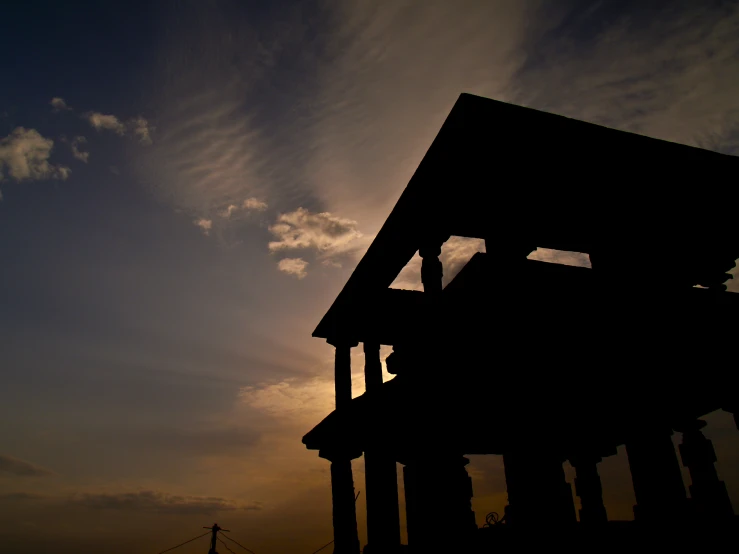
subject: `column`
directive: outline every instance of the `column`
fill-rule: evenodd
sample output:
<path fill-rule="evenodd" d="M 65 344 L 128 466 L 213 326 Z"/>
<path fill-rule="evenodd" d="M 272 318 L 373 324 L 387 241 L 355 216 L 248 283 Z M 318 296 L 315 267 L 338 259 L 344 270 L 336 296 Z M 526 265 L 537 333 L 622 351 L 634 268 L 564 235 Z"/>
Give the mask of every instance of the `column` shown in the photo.
<path fill-rule="evenodd" d="M 460 455 L 430 455 L 411 461 L 404 469 L 404 481 L 406 492 L 406 501 L 408 536 L 409 546 L 415 551 L 423 552 L 430 551 L 464 551 L 463 546 L 467 540 L 472 539 L 477 529 L 474 512 L 471 505 L 471 499 L 473 494 L 471 480 L 465 468 L 469 460 Z"/>
<path fill-rule="evenodd" d="M 416 476 L 414 464 L 410 463 L 403 466 L 403 477 L 405 496 L 407 537 L 409 546 L 413 547 L 422 541 L 422 537 L 424 522 L 424 515 L 421 507 L 418 502 Z"/>
<path fill-rule="evenodd" d="M 365 495 L 367 514 L 368 546 L 365 552 L 392 552 L 400 546 L 400 517 L 399 510 L 396 462 L 392 453 L 385 451 L 381 444 L 369 445 L 364 454 L 366 486 Z M 382 387 L 382 369 L 379 344 L 364 342 L 365 360 L 365 382 L 368 395 L 376 394 Z"/>
<path fill-rule="evenodd" d="M 507 521 L 510 525 L 518 527 L 540 527 L 551 526 L 560 527 L 577 522 L 571 485 L 565 479 L 562 459 L 547 453 L 547 448 L 535 449 L 513 449 L 504 454 L 504 463 L 509 505 Z"/>
<path fill-rule="evenodd" d="M 570 462 L 576 471 L 575 484 L 575 490 L 578 497 L 580 497 L 582 507 L 579 512 L 580 516 L 580 522 L 584 524 L 602 524 L 608 521 L 607 515 L 602 496 L 602 483 L 598 472 L 597 465 L 601 460 L 601 457 L 581 455 L 570 460 Z"/>
<path fill-rule="evenodd" d="M 351 366 L 351 348 L 358 345 L 358 342 L 336 341 L 336 344 L 330 342 L 335 348 L 335 398 L 337 410 L 347 408 L 352 399 Z"/>
<path fill-rule="evenodd" d="M 382 365 L 380 357 L 380 343 L 365 342 L 363 346 L 365 357 L 365 365 L 364 372 L 366 391 L 369 392 L 379 390 L 383 384 L 382 369 Z"/>
<path fill-rule="evenodd" d="M 633 507 L 636 521 L 669 522 L 685 518 L 687 509 L 686 494 L 676 453 L 671 439 L 672 429 L 665 428 L 641 433 L 626 442 L 626 447 L 637 504 Z"/>
<path fill-rule="evenodd" d="M 351 453 L 342 451 L 328 452 L 321 451 L 318 455 L 331 461 L 331 474 L 334 540 L 334 554 L 359 554 L 360 548 L 357 529 L 354 486 L 351 462 L 352 458 L 356 456 Z M 335 340 L 330 342 L 335 348 L 335 379 L 336 411 L 340 412 L 348 408 L 352 398 L 351 377 L 351 349 L 357 342 Z"/>
<path fill-rule="evenodd" d="M 426 293 L 437 295 L 441 293 L 442 289 L 443 268 L 442 263 L 439 259 L 441 251 L 441 246 L 444 241 L 439 242 L 433 242 L 423 246 L 419 250 L 419 254 L 422 259 L 421 278 L 425 294 Z"/>
<path fill-rule="evenodd" d="M 340 454 L 331 455 L 321 452 L 319 455 L 330 460 L 331 464 L 330 468 L 332 489 L 332 519 L 334 530 L 334 554 L 356 554 L 360 553 L 360 547 L 357 529 L 355 499 L 355 493 L 351 463 L 351 457 Z"/>
<path fill-rule="evenodd" d="M 704 520 L 713 521 L 730 519 L 734 517 L 734 511 L 724 482 L 720 480 L 714 465 L 716 461 L 715 451 L 711 441 L 705 437 L 701 431 L 707 423 L 701 420 L 693 420 L 675 429 L 683 433 L 683 439 L 679 449 L 684 466 L 688 467 L 691 477 L 692 483 L 689 488 L 691 495 L 691 503 L 698 517 Z"/>

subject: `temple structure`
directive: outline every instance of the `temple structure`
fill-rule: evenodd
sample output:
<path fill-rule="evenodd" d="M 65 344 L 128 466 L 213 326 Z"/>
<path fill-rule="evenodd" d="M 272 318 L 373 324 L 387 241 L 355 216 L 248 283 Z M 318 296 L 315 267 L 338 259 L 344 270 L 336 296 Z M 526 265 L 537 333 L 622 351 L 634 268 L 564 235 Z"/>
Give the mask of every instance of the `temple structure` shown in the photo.
<path fill-rule="evenodd" d="M 634 524 L 655 528 L 677 521 L 734 522 L 727 490 L 715 471 L 713 447 L 701 432 L 701 417 L 720 408 L 738 414 L 739 398 L 729 376 L 739 299 L 724 286 L 739 254 L 734 212 L 726 191 L 739 172 L 739 158 L 642 136 L 462 93 L 379 234 L 312 335 L 335 346 L 336 409 L 302 438 L 305 445 L 331 463 L 335 554 L 359 553 L 351 460 L 365 456 L 368 552 L 396 552 L 401 544 L 396 463 L 403 465 L 408 542 L 412 551 L 462 551 L 480 536 L 471 506 L 472 484 L 465 468 L 468 454 L 503 455 L 509 504 L 501 526 L 522 537 L 576 528 L 605 529 L 609 522 L 602 498 L 598 462 L 626 446 L 636 500 Z M 484 239 L 485 245 L 444 288 L 440 251 L 451 235 Z M 538 247 L 588 254 L 592 267 L 573 267 L 527 259 Z M 422 259 L 423 292 L 389 288 L 417 251 Z M 351 387 L 351 349 L 361 344 L 365 355 L 366 393 L 353 399 Z M 674 430 L 683 434 L 679 453 L 693 480 L 688 499 L 672 437 Z M 576 492 L 582 507 L 578 516 L 562 465 L 568 459 L 576 471 Z M 383 383 L 380 344 L 394 347 L 386 362 L 393 379 Z"/>

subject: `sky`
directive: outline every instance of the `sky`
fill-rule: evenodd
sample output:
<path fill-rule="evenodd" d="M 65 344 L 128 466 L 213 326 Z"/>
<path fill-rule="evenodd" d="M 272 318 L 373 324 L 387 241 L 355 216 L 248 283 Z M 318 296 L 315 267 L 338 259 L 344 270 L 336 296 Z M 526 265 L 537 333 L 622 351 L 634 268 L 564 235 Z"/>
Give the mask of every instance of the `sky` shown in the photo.
<path fill-rule="evenodd" d="M 291 552 L 309 554 L 332 538 L 328 463 L 303 447 L 300 437 L 332 409 L 332 347 L 310 335 L 388 215 L 460 93 L 467 92 L 728 154 L 739 155 L 739 3 L 732 1 L 440 1 L 434 0 L 61 2 L 4 1 L 0 11 L 0 265 L 0 542 L 15 553 L 153 554 L 192 537 L 214 521 L 231 530 L 233 538 L 260 554 Z M 718 468 L 739 508 L 739 436 L 728 413 L 718 412 L 705 418 L 719 457 Z M 473 456 L 471 465 L 478 522 L 506 503 L 501 459 Z M 610 517 L 630 519 L 633 497 L 625 454 L 600 464 Z M 452 237 L 442 252 L 447 282 L 483 244 Z M 393 285 L 402 288 L 419 288 L 419 263 L 415 257 Z M 539 259 L 587 265 L 586 256 L 540 251 Z M 354 349 L 354 396 L 363 393 L 361 349 Z M 362 460 L 354 461 L 356 489 L 364 490 Z M 367 542 L 361 495 L 358 508 L 361 541 Z M 203 552 L 208 545 L 195 541 L 178 552 Z"/>

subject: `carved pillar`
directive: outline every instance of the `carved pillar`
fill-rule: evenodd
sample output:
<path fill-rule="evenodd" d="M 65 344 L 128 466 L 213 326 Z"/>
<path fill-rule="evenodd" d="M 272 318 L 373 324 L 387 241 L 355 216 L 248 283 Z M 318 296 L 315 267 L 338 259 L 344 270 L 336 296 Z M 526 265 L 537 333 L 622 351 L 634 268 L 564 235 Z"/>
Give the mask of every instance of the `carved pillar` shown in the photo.
<path fill-rule="evenodd" d="M 441 252 L 441 246 L 442 242 L 428 244 L 423 246 L 419 250 L 419 254 L 422 259 L 421 278 L 425 293 L 435 294 L 440 294 L 442 290 L 443 267 L 441 262 L 438 258 Z"/>
<path fill-rule="evenodd" d="M 457 551 L 465 541 L 473 537 L 476 530 L 475 514 L 471 506 L 471 499 L 473 495 L 471 480 L 465 468 L 470 460 L 458 455 L 430 455 L 413 461 L 404 467 L 404 481 L 406 492 L 406 503 L 409 546 L 415 551 Z M 439 523 L 429 528 L 429 521 Z"/>
<path fill-rule="evenodd" d="M 380 443 L 368 446 L 364 454 L 366 486 L 365 496 L 367 513 L 368 547 L 366 552 L 391 552 L 400 546 L 400 517 L 399 510 L 396 462 L 392 454 L 384 450 Z M 367 394 L 375 394 L 382 386 L 382 369 L 380 357 L 380 345 L 375 343 L 364 343 L 365 361 L 365 379 Z"/>
<path fill-rule="evenodd" d="M 665 428 L 638 435 L 626 442 L 626 447 L 637 504 L 633 507 L 636 521 L 665 522 L 685 517 L 687 508 L 686 495 L 678 460 L 671 438 L 672 430 Z"/>
<path fill-rule="evenodd" d="M 348 452 L 326 452 L 321 451 L 318 455 L 331 461 L 332 505 L 333 509 L 334 543 L 334 554 L 358 554 L 360 549 L 357 529 L 354 486 L 351 462 L 358 455 Z M 336 411 L 342 411 L 347 409 L 352 399 L 351 374 L 351 349 L 357 342 L 339 341 L 334 341 L 335 350 L 335 377 Z"/>
<path fill-rule="evenodd" d="M 358 342 L 338 342 L 337 340 L 336 344 L 329 343 L 335 345 L 335 387 L 336 409 L 339 410 L 348 406 L 352 399 L 351 366 L 351 348 L 357 346 Z"/>
<path fill-rule="evenodd" d="M 607 522 L 607 513 L 603 502 L 602 493 L 602 486 L 600 477 L 598 473 L 597 465 L 602 459 L 596 456 L 579 456 L 570 460 L 570 462 L 576 471 L 575 484 L 575 490 L 577 495 L 581 500 L 580 521 L 585 524 L 599 524 Z"/>
<path fill-rule="evenodd" d="M 724 520 L 733 518 L 734 512 L 725 484 L 719 478 L 715 467 L 716 457 L 712 442 L 704 436 L 700 430 L 707 424 L 703 420 L 694 420 L 675 429 L 683 433 L 683 439 L 679 449 L 684 466 L 688 467 L 691 477 L 692 483 L 689 488 L 691 495 L 691 503 L 700 518 L 710 520 Z"/>
<path fill-rule="evenodd" d="M 360 547 L 357 529 L 355 501 L 355 493 L 351 463 L 351 457 L 345 454 L 329 454 L 321 452 L 319 455 L 331 461 L 332 505 L 333 505 L 332 518 L 334 530 L 334 554 L 356 554 L 360 553 Z"/>
<path fill-rule="evenodd" d="M 571 485 L 566 481 L 561 458 L 547 454 L 545 447 L 541 449 L 514 449 L 504 454 L 504 464 L 509 506 L 506 518 L 509 524 L 518 527 L 559 526 L 576 523 L 576 515 Z"/>
<path fill-rule="evenodd" d="M 371 343 L 365 342 L 363 346 L 365 357 L 365 366 L 364 371 L 366 391 L 368 392 L 378 390 L 383 385 L 382 368 L 382 364 L 380 358 L 380 343 Z"/>

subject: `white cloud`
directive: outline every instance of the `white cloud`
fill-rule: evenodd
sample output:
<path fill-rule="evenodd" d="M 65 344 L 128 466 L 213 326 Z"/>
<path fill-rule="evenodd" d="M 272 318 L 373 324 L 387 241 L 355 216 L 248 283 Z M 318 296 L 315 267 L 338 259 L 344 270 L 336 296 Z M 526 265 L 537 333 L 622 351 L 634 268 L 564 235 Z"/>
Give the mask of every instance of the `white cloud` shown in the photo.
<path fill-rule="evenodd" d="M 140 115 L 130 119 L 125 124 L 116 116 L 112 114 L 105 114 L 98 112 L 91 111 L 84 114 L 83 118 L 87 120 L 94 129 L 99 130 L 110 130 L 121 136 L 128 134 L 137 138 L 140 144 L 147 145 L 152 145 L 152 140 L 151 134 L 154 129 L 150 124 L 147 119 Z"/>
<path fill-rule="evenodd" d="M 240 205 L 230 204 L 220 212 L 221 216 L 227 219 L 231 217 L 234 213 L 244 211 L 248 212 L 253 211 L 266 211 L 268 204 L 253 197 L 251 197 L 244 200 Z"/>
<path fill-rule="evenodd" d="M 230 204 L 221 212 L 221 216 L 227 219 L 231 217 L 231 216 L 238 208 L 235 204 Z"/>
<path fill-rule="evenodd" d="M 257 198 L 251 197 L 244 200 L 243 204 L 243 208 L 247 210 L 262 211 L 266 210 L 268 206 L 265 202 L 258 200 Z"/>
<path fill-rule="evenodd" d="M 301 258 L 283 258 L 278 263 L 278 270 L 288 274 L 294 275 L 299 279 L 304 278 L 307 274 L 306 269 L 309 264 Z"/>
<path fill-rule="evenodd" d="M 71 171 L 68 167 L 50 164 L 49 160 L 54 143 L 52 139 L 45 138 L 34 129 L 28 129 L 18 126 L 11 134 L 0 140 L 0 179 L 4 179 L 4 170 L 15 181 L 50 179 L 58 179 L 65 180 Z"/>
<path fill-rule="evenodd" d="M 72 140 L 71 144 L 70 144 L 73 156 L 77 159 L 85 163 L 87 163 L 89 159 L 89 152 L 81 151 L 79 148 L 80 144 L 85 144 L 88 140 L 83 136 L 77 136 Z"/>
<path fill-rule="evenodd" d="M 137 116 L 128 122 L 128 127 L 139 140 L 141 144 L 149 145 L 152 144 L 151 133 L 154 129 L 145 118 L 141 116 Z"/>
<path fill-rule="evenodd" d="M 303 208 L 299 208 L 295 211 L 279 215 L 274 225 L 270 226 L 269 231 L 278 239 L 269 243 L 268 248 L 273 251 L 304 249 L 314 249 L 326 257 L 336 256 L 353 250 L 357 247 L 355 241 L 363 236 L 357 229 L 357 222 L 349 219 L 339 217 L 327 212 L 317 213 L 312 213 Z"/>
<path fill-rule="evenodd" d="M 95 130 L 110 130 L 120 135 L 124 135 L 126 128 L 124 124 L 114 115 L 107 114 L 103 114 L 99 112 L 87 112 L 84 117 Z"/>
<path fill-rule="evenodd" d="M 204 234 L 204 235 L 208 236 L 212 227 L 212 220 L 201 218 L 194 221 L 194 224 L 199 227 L 200 227 Z"/>
<path fill-rule="evenodd" d="M 57 112 L 62 111 L 70 111 L 72 108 L 67 105 L 64 99 L 58 97 L 54 97 L 50 102 L 51 106 L 53 107 L 53 111 Z"/>

